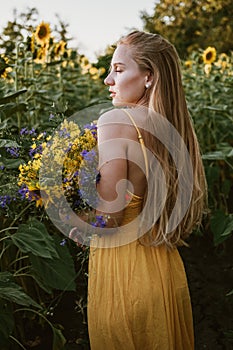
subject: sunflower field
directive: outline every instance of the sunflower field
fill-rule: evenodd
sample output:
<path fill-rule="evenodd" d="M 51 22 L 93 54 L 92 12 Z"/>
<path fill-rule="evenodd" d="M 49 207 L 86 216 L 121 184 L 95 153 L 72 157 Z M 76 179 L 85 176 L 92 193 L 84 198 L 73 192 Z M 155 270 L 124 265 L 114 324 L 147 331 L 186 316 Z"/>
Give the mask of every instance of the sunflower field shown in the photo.
<path fill-rule="evenodd" d="M 60 131 L 65 138 L 64 131 L 69 132 L 69 126 L 66 119 L 75 113 L 88 107 L 108 100 L 108 92 L 103 83 L 111 54 L 106 52 L 106 61 L 102 55 L 97 63 L 92 63 L 77 49 L 69 48 L 69 38 L 65 25 L 60 21 L 60 29 L 52 30 L 50 24 L 45 22 L 38 23 L 34 16 L 38 13 L 33 9 L 13 22 L 9 22 L 0 35 L 0 233 L 0 344 L 1 350 L 32 349 L 54 350 L 67 349 L 88 349 L 88 340 L 86 324 L 86 298 L 88 249 L 76 245 L 62 234 L 52 223 L 42 205 L 37 177 L 43 147 L 49 144 L 51 136 L 59 124 L 63 125 Z M 223 251 L 233 240 L 233 161 L 233 95 L 233 57 L 232 53 L 217 52 L 214 46 L 191 52 L 187 60 L 182 61 L 183 80 L 189 108 L 201 147 L 208 185 L 209 209 L 202 226 L 202 230 L 194 233 L 200 237 L 207 233 L 214 245 Z M 95 144 L 95 115 L 84 114 L 79 121 L 84 132 L 77 131 L 82 139 L 83 159 L 89 151 L 91 143 Z M 68 318 L 76 317 L 75 325 L 80 324 L 79 332 L 65 328 L 68 321 L 60 307 L 65 305 L 67 295 L 70 301 L 67 307 L 71 307 Z M 65 174 L 71 180 L 70 171 Z M 68 171 L 71 164 L 67 161 Z"/>

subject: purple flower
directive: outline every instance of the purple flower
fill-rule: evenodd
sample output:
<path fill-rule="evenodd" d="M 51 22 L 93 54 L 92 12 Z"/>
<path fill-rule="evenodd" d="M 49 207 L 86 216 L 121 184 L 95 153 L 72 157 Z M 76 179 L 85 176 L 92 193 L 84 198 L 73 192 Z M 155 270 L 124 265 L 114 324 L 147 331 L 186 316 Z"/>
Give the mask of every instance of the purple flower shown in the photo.
<path fill-rule="evenodd" d="M 11 156 L 16 158 L 19 157 L 19 148 L 17 147 L 7 147 L 6 150 L 9 154 L 10 153 Z"/>
<path fill-rule="evenodd" d="M 84 124 L 84 129 L 89 129 L 94 137 L 97 139 L 97 126 L 94 124 L 86 124 L 85 126 Z"/>
<path fill-rule="evenodd" d="M 106 226 L 106 222 L 103 217 L 102 215 L 96 215 L 96 220 L 95 222 L 91 222 L 91 225 L 95 227 L 99 227 L 104 228 Z"/>
<path fill-rule="evenodd" d="M 65 245 L 67 242 L 66 238 L 65 240 L 64 238 L 60 243 L 61 246 L 65 246 Z"/>
<path fill-rule="evenodd" d="M 70 137 L 70 133 L 66 131 L 68 130 L 65 128 L 60 130 L 59 131 L 59 136 L 63 137 L 68 138 Z"/>
<path fill-rule="evenodd" d="M 4 170 L 5 166 L 4 165 L 0 165 L 0 170 Z"/>
<path fill-rule="evenodd" d="M 27 134 L 32 135 L 36 135 L 35 128 L 33 128 L 30 130 L 29 130 L 25 127 L 20 130 L 20 135 L 29 135 Z"/>
<path fill-rule="evenodd" d="M 26 197 L 29 192 L 28 188 L 24 185 L 22 186 L 21 187 L 18 191 L 18 192 L 21 197 L 21 199 L 26 199 Z"/>
<path fill-rule="evenodd" d="M 41 145 L 40 145 L 34 149 L 32 147 L 29 152 L 29 156 L 32 157 L 36 154 L 38 154 L 36 153 L 42 154 L 42 150 L 43 150 Z"/>
<path fill-rule="evenodd" d="M 23 127 L 20 131 L 20 135 L 25 135 L 29 133 L 28 129 L 25 127 L 24 129 Z"/>
<path fill-rule="evenodd" d="M 83 160 L 90 161 L 94 160 L 95 156 L 96 156 L 96 152 L 93 150 L 90 151 L 84 150 L 81 152 L 81 156 L 85 159 Z"/>
<path fill-rule="evenodd" d="M 32 128 L 29 132 L 30 135 L 36 135 L 36 133 L 35 128 Z"/>
<path fill-rule="evenodd" d="M 0 206 L 1 208 L 5 208 L 10 204 L 12 200 L 16 200 L 13 198 L 12 198 L 8 195 L 2 195 L 4 196 L 0 196 Z"/>

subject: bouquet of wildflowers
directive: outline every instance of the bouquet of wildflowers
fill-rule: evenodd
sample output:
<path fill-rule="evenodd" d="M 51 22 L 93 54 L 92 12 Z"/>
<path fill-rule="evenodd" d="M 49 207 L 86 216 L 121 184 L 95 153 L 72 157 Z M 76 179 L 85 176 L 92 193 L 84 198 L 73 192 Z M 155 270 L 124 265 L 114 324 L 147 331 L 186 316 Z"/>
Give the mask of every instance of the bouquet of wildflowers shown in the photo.
<path fill-rule="evenodd" d="M 62 208 L 62 203 L 65 199 L 73 210 L 78 212 L 86 209 L 90 206 L 86 200 L 86 194 L 91 192 L 90 186 L 95 183 L 97 174 L 97 155 L 94 148 L 97 144 L 97 127 L 95 122 L 86 125 L 81 129 L 73 120 L 69 121 L 65 119 L 54 133 L 53 136 L 48 136 L 42 133 L 37 137 L 33 139 L 34 143 L 31 146 L 30 153 L 33 158 L 25 164 L 21 164 L 19 168 L 19 179 L 18 184 L 20 187 L 20 194 L 30 201 L 35 201 L 37 206 L 47 206 L 51 203 Z"/>

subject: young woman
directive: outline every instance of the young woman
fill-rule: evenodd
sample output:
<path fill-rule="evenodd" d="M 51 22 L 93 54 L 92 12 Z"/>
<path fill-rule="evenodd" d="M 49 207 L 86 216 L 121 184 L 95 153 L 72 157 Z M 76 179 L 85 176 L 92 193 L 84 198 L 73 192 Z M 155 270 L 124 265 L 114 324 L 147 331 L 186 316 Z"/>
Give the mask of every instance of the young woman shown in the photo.
<path fill-rule="evenodd" d="M 107 234 L 97 238 L 97 243 L 91 247 L 89 262 L 88 305 L 88 325 L 91 350 L 173 350 L 194 350 L 193 324 L 191 304 L 185 271 L 177 247 L 183 244 L 196 225 L 200 224 L 203 212 L 206 190 L 205 177 L 197 140 L 187 108 L 182 83 L 178 56 L 173 45 L 159 35 L 138 31 L 134 31 L 119 40 L 112 58 L 109 74 L 105 79 L 115 108 L 103 114 L 98 121 L 98 137 L 100 161 L 100 180 L 97 185 L 100 201 L 96 213 L 106 219 Z"/>

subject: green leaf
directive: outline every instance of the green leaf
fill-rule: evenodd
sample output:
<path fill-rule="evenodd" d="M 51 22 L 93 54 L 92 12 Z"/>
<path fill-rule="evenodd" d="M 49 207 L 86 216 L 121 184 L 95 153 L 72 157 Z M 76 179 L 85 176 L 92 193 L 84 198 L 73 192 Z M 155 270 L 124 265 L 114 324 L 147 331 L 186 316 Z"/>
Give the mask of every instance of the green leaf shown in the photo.
<path fill-rule="evenodd" d="M 223 160 L 225 159 L 233 156 L 233 151 L 232 147 L 231 147 L 227 144 L 223 144 L 221 148 L 222 148 L 221 150 L 217 150 L 217 151 L 207 153 L 202 156 L 203 159 L 212 160 Z M 220 147 L 222 145 L 219 145 L 219 149 Z"/>
<path fill-rule="evenodd" d="M 14 321 L 12 305 L 4 300 L 0 300 L 0 345 L 2 346 L 7 344 L 7 341 L 14 328 Z"/>
<path fill-rule="evenodd" d="M 233 233 L 233 215 L 228 215 L 226 218 L 225 223 L 226 221 L 226 225 L 224 230 L 221 235 L 223 237 L 228 236 Z"/>
<path fill-rule="evenodd" d="M 38 308 L 42 307 L 38 304 L 29 296 L 23 291 L 22 287 L 15 283 L 12 274 L 8 272 L 0 272 L 0 298 L 16 303 L 20 305 L 29 306 L 34 306 Z"/>
<path fill-rule="evenodd" d="M 18 229 L 16 233 L 11 236 L 13 243 L 24 253 L 31 253 L 36 256 L 48 258 L 50 262 L 52 258 L 58 258 L 58 254 L 54 245 L 54 242 L 52 238 L 48 233 L 46 228 L 44 224 L 35 219 L 31 219 L 28 224 L 21 224 Z"/>
<path fill-rule="evenodd" d="M 233 288 L 231 291 L 226 294 L 226 296 L 230 296 L 233 295 Z"/>
<path fill-rule="evenodd" d="M 212 214 L 212 216 L 210 220 L 210 226 L 214 236 L 214 242 L 215 246 L 216 246 L 226 240 L 233 230 L 233 215 L 231 214 L 225 214 L 222 210 L 218 210 Z"/>
<path fill-rule="evenodd" d="M 53 350 L 60 350 L 64 349 L 64 346 L 66 342 L 66 340 L 61 331 L 61 330 L 58 329 L 54 327 L 52 327 L 53 333 Z"/>
<path fill-rule="evenodd" d="M 222 193 L 226 196 L 228 196 L 230 192 L 232 184 L 232 181 L 228 180 L 230 179 L 225 179 L 222 184 L 221 189 Z"/>
<path fill-rule="evenodd" d="M 18 169 L 19 165 L 25 163 L 25 161 L 24 160 L 20 158 L 14 159 L 8 159 L 4 158 L 2 161 L 2 164 L 8 169 Z"/>
<path fill-rule="evenodd" d="M 0 139 L 0 148 L 5 147 L 20 147 L 16 141 L 8 139 Z"/>
<path fill-rule="evenodd" d="M 227 157 L 226 156 L 222 151 L 217 151 L 213 152 L 207 153 L 203 155 L 202 154 L 202 159 L 207 160 L 223 160 Z"/>
<path fill-rule="evenodd" d="M 224 106 L 203 106 L 203 109 L 214 111 L 218 111 L 223 112 L 221 111 L 226 111 L 228 107 L 227 105 L 222 105 Z"/>
<path fill-rule="evenodd" d="M 13 99 L 14 99 L 20 95 L 27 92 L 27 89 L 24 89 L 20 90 L 12 94 L 6 96 L 2 98 L 0 98 L 0 104 L 4 104 L 7 103 Z"/>
<path fill-rule="evenodd" d="M 8 119 L 4 120 L 2 120 L 4 121 L 0 123 L 0 130 L 3 130 L 7 128 L 8 124 Z"/>
<path fill-rule="evenodd" d="M 32 266 L 32 270 L 31 272 L 35 279 L 40 281 L 43 285 L 52 288 L 61 290 L 74 291 L 76 290 L 75 280 L 76 274 L 72 257 L 67 247 L 59 245 L 61 240 L 58 237 L 54 238 L 55 246 L 59 257 L 52 259 L 45 258 L 43 259 L 33 254 L 29 254 L 29 258 Z"/>
<path fill-rule="evenodd" d="M 209 167 L 205 167 L 205 171 L 208 184 L 208 189 L 212 191 L 214 185 L 216 181 L 218 181 L 220 174 L 220 170 L 219 166 L 213 166 Z"/>
<path fill-rule="evenodd" d="M 227 155 L 227 157 L 233 157 L 233 147 L 231 150 Z"/>
<path fill-rule="evenodd" d="M 25 103 L 8 103 L 10 104 L 0 105 L 0 111 L 3 111 L 7 117 L 9 117 L 13 115 L 14 113 L 19 112 L 26 112 L 27 110 L 27 104 Z"/>

